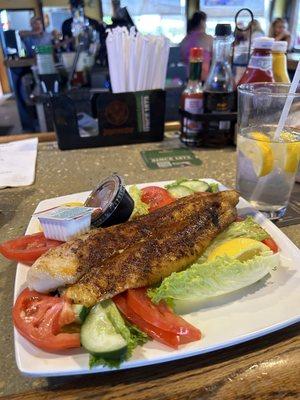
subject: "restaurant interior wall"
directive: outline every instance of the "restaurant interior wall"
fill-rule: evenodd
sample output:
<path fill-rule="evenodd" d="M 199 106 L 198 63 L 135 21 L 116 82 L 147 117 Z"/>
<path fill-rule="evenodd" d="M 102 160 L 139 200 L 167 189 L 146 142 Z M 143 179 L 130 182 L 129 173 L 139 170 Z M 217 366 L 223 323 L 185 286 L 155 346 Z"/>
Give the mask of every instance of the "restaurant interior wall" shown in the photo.
<path fill-rule="evenodd" d="M 36 15 L 40 15 L 40 9 L 38 4 L 38 0 L 1 0 L 0 3 L 0 8 L 3 9 L 34 9 Z"/>
<path fill-rule="evenodd" d="M 286 0 L 274 0 L 272 10 L 272 19 L 280 17 L 284 17 L 286 5 Z"/>
<path fill-rule="evenodd" d="M 198 11 L 199 11 L 199 0 L 186 0 L 186 13 L 187 19 L 191 18 L 194 13 Z"/>

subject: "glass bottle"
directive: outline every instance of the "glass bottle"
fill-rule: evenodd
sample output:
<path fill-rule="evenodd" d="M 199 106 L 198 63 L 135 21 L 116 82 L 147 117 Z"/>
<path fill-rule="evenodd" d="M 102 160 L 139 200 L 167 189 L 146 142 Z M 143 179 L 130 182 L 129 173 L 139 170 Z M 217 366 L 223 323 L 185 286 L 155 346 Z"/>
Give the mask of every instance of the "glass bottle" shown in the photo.
<path fill-rule="evenodd" d="M 286 83 L 290 83 L 290 80 L 287 69 L 287 61 L 286 57 L 287 47 L 287 42 L 285 41 L 274 41 L 272 48 L 272 57 L 273 73 L 275 82 Z"/>
<path fill-rule="evenodd" d="M 212 65 L 206 82 L 204 86 L 204 113 L 222 113 L 235 111 L 236 107 L 236 87 L 231 67 L 231 58 L 233 38 L 232 32 L 230 24 L 217 24 L 216 26 L 213 47 L 213 56 Z M 219 147 L 227 144 L 232 141 L 234 133 L 234 125 L 229 121 L 216 119 L 207 123 L 206 135 L 204 145 L 214 147 Z"/>
<path fill-rule="evenodd" d="M 192 114 L 203 114 L 203 90 L 201 78 L 203 55 L 203 49 L 198 47 L 190 48 L 189 65 L 189 79 L 186 87 L 181 96 L 181 109 Z M 183 116 L 180 140 L 187 145 L 192 146 L 198 146 L 200 142 L 200 133 L 202 129 L 202 123 L 199 121 L 195 121 Z"/>
<path fill-rule="evenodd" d="M 254 40 L 253 47 L 253 51 L 246 70 L 238 84 L 260 82 L 274 82 L 272 63 L 272 55 L 271 50 L 274 42 L 274 38 L 264 37 L 259 37 Z"/>

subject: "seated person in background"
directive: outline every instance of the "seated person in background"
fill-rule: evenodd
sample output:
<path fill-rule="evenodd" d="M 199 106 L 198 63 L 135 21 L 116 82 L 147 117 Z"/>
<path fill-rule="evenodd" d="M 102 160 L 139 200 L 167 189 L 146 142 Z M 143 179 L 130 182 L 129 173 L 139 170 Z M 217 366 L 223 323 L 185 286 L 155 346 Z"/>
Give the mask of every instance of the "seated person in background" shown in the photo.
<path fill-rule="evenodd" d="M 255 39 L 259 37 L 265 36 L 265 34 L 261 26 L 259 21 L 255 19 L 251 22 L 252 32 L 251 40 L 252 44 L 254 40 Z"/>
<path fill-rule="evenodd" d="M 35 55 L 34 49 L 35 47 L 41 45 L 52 45 L 52 37 L 51 33 L 45 32 L 43 26 L 42 19 L 39 17 L 32 17 L 30 21 L 30 24 L 33 30 L 29 31 L 20 31 L 19 33 L 21 38 L 24 43 L 26 50 L 27 56 L 32 57 Z"/>
<path fill-rule="evenodd" d="M 187 34 L 183 40 L 180 45 L 180 51 L 182 60 L 187 66 L 189 63 L 189 56 L 190 48 L 197 47 L 203 48 L 203 56 L 202 75 L 201 77 L 204 82 L 207 77 L 209 71 L 212 53 L 213 40 L 212 36 L 205 33 L 207 16 L 205 13 L 200 11 L 195 13 L 189 21 L 188 24 Z"/>
<path fill-rule="evenodd" d="M 291 47 L 292 43 L 291 33 L 286 29 L 288 28 L 286 19 L 280 18 L 276 18 L 272 23 L 270 27 L 269 34 L 269 36 L 274 38 L 277 41 L 286 41 L 288 44 L 288 51 Z"/>

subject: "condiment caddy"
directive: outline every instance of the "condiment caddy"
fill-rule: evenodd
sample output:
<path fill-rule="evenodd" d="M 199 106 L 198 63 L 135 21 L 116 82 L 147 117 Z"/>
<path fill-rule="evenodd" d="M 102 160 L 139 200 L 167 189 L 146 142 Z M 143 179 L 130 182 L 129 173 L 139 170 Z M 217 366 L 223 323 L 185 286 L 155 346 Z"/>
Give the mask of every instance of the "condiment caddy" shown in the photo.
<path fill-rule="evenodd" d="M 181 116 L 181 133 L 180 137 L 181 141 L 187 145 L 192 146 L 222 147 L 229 144 L 233 144 L 235 126 L 237 118 L 236 107 L 235 84 L 231 69 L 231 50 L 233 39 L 230 24 L 217 24 L 215 32 L 213 62 L 207 80 L 203 88 L 200 80 L 202 60 L 202 48 L 191 48 L 190 59 L 190 72 L 189 81 L 185 90 L 182 95 L 181 103 L 179 112 Z"/>

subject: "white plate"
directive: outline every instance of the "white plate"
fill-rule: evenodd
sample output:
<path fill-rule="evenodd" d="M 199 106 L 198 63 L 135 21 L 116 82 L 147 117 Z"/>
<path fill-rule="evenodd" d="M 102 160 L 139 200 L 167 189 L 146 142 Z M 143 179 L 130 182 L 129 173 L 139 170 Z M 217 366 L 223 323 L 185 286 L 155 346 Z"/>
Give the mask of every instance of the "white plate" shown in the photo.
<path fill-rule="evenodd" d="M 148 342 L 145 346 L 136 348 L 131 359 L 121 365 L 121 369 L 125 369 L 170 361 L 205 353 L 237 344 L 258 337 L 285 327 L 299 321 L 300 288 L 300 251 L 277 227 L 260 213 L 253 210 L 248 202 L 241 199 L 238 206 L 239 214 L 252 214 L 257 222 L 268 231 L 281 248 L 280 254 L 282 266 L 272 273 L 271 277 L 233 294 L 217 303 L 211 304 L 185 316 L 187 320 L 200 329 L 203 335 L 200 341 L 180 346 L 179 350 L 173 350 L 155 341 Z M 102 367 L 89 369 L 88 363 L 89 357 L 87 353 L 80 349 L 61 354 L 53 354 L 42 351 L 32 345 L 15 330 L 15 350 L 17 365 L 22 373 L 32 376 L 57 376 L 92 373 L 108 371 L 109 369 Z M 46 200 L 39 204 L 36 211 L 42 211 L 66 202 L 85 200 L 89 192 L 85 192 Z M 26 276 L 28 267 L 18 263 L 15 284 L 14 299 L 26 286 Z M 32 217 L 26 233 L 34 233 L 37 229 L 37 221 Z M 162 186 L 170 182 L 155 182 L 150 184 Z M 209 183 L 214 181 L 206 179 Z M 139 186 L 146 186 L 150 183 Z"/>

